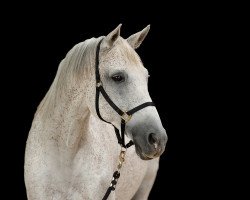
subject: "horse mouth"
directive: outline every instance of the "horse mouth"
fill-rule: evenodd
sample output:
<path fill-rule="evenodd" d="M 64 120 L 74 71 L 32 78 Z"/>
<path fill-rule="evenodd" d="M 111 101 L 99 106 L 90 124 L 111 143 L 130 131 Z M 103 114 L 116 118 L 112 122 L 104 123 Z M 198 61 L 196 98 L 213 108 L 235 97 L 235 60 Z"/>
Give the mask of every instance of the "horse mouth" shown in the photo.
<path fill-rule="evenodd" d="M 135 144 L 135 146 L 136 154 L 143 160 L 149 160 L 154 159 L 149 157 L 143 153 L 140 146 Z"/>

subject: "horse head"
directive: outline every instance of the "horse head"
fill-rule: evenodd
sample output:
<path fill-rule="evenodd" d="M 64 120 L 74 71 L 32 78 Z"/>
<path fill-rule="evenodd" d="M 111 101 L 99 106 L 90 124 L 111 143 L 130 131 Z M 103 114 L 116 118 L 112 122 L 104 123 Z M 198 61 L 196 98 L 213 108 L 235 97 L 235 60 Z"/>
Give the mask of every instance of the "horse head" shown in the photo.
<path fill-rule="evenodd" d="M 141 31 L 136 33 L 124 40 L 120 35 L 121 24 L 105 37 L 103 37 L 98 54 L 98 65 L 102 87 L 103 87 L 109 97 L 116 106 L 125 112 L 146 102 L 151 102 L 151 98 L 148 91 L 148 79 L 149 77 L 148 70 L 144 67 L 142 62 L 135 50 L 139 47 L 149 32 L 150 26 L 148 26 Z M 136 151 L 140 158 L 146 160 L 158 157 L 164 152 L 167 140 L 167 135 L 156 108 L 152 106 L 149 106 L 139 110 L 132 115 L 131 119 L 127 121 L 125 129 L 126 131 L 126 135 L 134 142 Z M 105 121 L 109 122 L 118 127 L 121 121 L 121 117 L 113 108 L 101 94 L 98 98 L 99 112 L 102 117 Z M 90 108 L 95 116 L 96 114 L 96 108 L 94 110 L 92 98 Z M 89 88 L 94 86 L 95 77 L 93 75 L 91 80 L 93 84 L 89 84 Z M 93 88 L 88 91 L 90 92 L 89 96 L 93 95 Z"/>

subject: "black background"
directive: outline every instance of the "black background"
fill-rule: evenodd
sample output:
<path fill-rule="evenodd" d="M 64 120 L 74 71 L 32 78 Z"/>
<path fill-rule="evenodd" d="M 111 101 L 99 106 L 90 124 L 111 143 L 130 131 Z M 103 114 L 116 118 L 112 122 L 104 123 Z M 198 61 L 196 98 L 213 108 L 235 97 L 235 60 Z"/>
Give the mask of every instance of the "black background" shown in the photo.
<path fill-rule="evenodd" d="M 23 171 L 25 144 L 32 120 L 37 106 L 44 96 L 55 76 L 59 62 L 74 45 L 89 38 L 108 34 L 112 30 L 120 23 L 122 23 L 121 35 L 125 38 L 151 24 L 151 29 L 146 39 L 137 51 L 151 76 L 149 82 L 149 90 L 153 100 L 156 104 L 163 123 L 168 133 L 169 139 L 166 151 L 161 158 L 159 173 L 149 199 L 179 199 L 184 196 L 185 198 L 200 199 L 222 195 L 221 183 L 227 179 L 223 168 L 220 163 L 223 159 L 217 147 L 221 143 L 219 135 L 221 128 L 217 125 L 221 123 L 220 116 L 223 108 L 214 110 L 221 103 L 218 96 L 224 91 L 218 83 L 223 74 L 222 51 L 228 45 L 225 41 L 227 37 L 224 30 L 227 25 L 228 16 L 223 14 L 220 9 L 196 5 L 185 4 L 172 5 L 168 4 L 144 10 L 142 7 L 140 13 L 133 6 L 122 11 L 118 5 L 115 9 L 105 9 L 104 13 L 101 4 L 96 10 L 86 5 L 69 5 L 68 9 L 53 8 L 48 5 L 30 5 L 24 9 L 16 5 L 12 8 L 8 8 L 9 12 L 2 17 L 2 46 L 4 61 L 2 76 L 3 83 L 2 92 L 4 103 L 9 110 L 4 115 L 7 120 L 3 124 L 6 129 L 7 139 L 2 142 L 6 153 L 2 153 L 5 160 L 4 165 L 8 171 L 7 179 L 5 183 L 6 191 L 11 191 L 12 199 L 26 199 Z"/>

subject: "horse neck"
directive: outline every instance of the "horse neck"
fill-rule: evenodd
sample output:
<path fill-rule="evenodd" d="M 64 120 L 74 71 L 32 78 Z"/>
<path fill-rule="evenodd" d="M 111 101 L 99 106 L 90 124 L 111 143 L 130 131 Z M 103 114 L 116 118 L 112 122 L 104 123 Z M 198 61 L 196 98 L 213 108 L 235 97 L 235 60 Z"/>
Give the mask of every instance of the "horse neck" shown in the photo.
<path fill-rule="evenodd" d="M 85 93 L 83 88 L 79 90 L 79 87 L 71 87 L 70 89 L 66 90 L 60 98 L 58 98 L 53 107 L 46 108 L 46 103 L 42 102 L 40 105 L 33 123 L 36 124 L 40 124 L 40 137 L 42 137 L 42 140 L 50 140 L 56 142 L 56 146 L 60 149 L 71 149 L 75 151 L 81 138 L 85 131 L 88 126 L 88 121 L 90 116 L 90 112 L 85 102 Z M 49 114 L 44 115 L 44 112 L 49 112 Z M 50 99 L 46 97 L 43 101 Z M 33 130 L 36 132 L 38 130 Z"/>

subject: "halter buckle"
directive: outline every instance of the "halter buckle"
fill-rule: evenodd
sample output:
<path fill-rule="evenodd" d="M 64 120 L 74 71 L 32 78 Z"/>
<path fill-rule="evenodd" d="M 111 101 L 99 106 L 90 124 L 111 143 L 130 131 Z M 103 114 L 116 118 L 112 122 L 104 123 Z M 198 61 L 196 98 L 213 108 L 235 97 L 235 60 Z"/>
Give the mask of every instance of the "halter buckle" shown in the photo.
<path fill-rule="evenodd" d="M 102 82 L 101 81 L 96 83 L 96 87 L 99 88 L 101 85 L 102 87 Z"/>
<path fill-rule="evenodd" d="M 123 115 L 120 117 L 127 123 L 132 117 L 132 115 L 129 115 L 125 112 L 123 112 Z"/>

